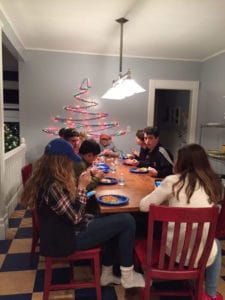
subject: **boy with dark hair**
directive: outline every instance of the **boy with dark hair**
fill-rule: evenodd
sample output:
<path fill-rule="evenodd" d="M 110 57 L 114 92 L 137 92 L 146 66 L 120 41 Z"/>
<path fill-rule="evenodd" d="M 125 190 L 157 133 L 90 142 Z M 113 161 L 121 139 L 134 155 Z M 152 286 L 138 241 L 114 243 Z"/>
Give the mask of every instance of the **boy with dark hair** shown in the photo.
<path fill-rule="evenodd" d="M 79 149 L 79 155 L 82 159 L 82 161 L 78 163 L 75 163 L 74 169 L 76 178 L 79 178 L 80 174 L 90 167 L 97 157 L 100 152 L 100 147 L 98 143 L 94 140 L 91 139 L 83 141 Z M 98 184 L 101 179 L 104 178 L 104 172 L 96 169 L 97 170 L 92 170 L 92 178 L 91 183 L 87 186 L 87 190 L 89 191 L 94 189 Z"/>
<path fill-rule="evenodd" d="M 167 176 L 172 174 L 173 170 L 173 157 L 171 153 L 160 144 L 159 139 L 159 131 L 157 127 L 146 127 L 144 130 L 144 137 L 145 143 L 148 149 L 144 160 L 139 160 L 139 161 L 135 159 L 128 160 L 128 163 L 135 166 L 140 167 L 147 167 L 149 171 L 150 176 L 154 177 L 163 178 Z"/>
<path fill-rule="evenodd" d="M 58 134 L 60 138 L 64 138 L 64 130 L 65 132 L 66 128 L 61 128 L 58 132 Z"/>
<path fill-rule="evenodd" d="M 163 178 L 167 176 L 172 174 L 173 170 L 173 158 L 170 152 L 161 145 L 159 141 L 159 131 L 157 127 L 146 127 L 144 130 L 144 136 L 145 142 L 149 151 L 147 155 L 146 156 L 145 161 L 139 161 L 138 166 L 141 167 L 148 167 L 150 175 L 153 177 L 158 177 Z"/>
<path fill-rule="evenodd" d="M 73 128 L 66 128 L 63 130 L 62 128 L 61 137 L 67 141 L 73 146 L 74 150 L 74 151 L 77 155 L 79 151 L 80 141 L 80 135 L 78 131 L 77 131 Z M 59 132 L 60 134 L 60 131 Z"/>
<path fill-rule="evenodd" d="M 100 147 L 98 143 L 94 140 L 90 139 L 88 140 L 83 141 L 79 149 L 79 155 L 82 159 L 81 162 L 75 163 L 74 164 L 74 170 L 76 179 L 78 179 L 82 173 L 90 167 L 91 167 L 93 162 L 95 161 L 97 157 L 100 152 Z M 100 170 L 96 169 L 92 169 L 91 172 L 91 182 L 86 186 L 86 190 L 89 191 L 93 190 L 98 184 L 101 179 L 104 178 L 104 172 Z M 100 214 L 100 210 L 95 195 L 94 195 L 89 198 L 89 200 L 86 206 L 86 212 L 90 214 L 96 215 L 96 216 Z"/>

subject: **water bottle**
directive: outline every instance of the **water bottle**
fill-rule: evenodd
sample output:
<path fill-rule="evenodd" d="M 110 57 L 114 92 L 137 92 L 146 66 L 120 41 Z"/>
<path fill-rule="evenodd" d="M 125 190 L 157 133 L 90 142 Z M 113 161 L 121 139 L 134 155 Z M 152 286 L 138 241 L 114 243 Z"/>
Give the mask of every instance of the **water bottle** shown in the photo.
<path fill-rule="evenodd" d="M 122 172 L 119 177 L 118 184 L 122 186 L 126 184 L 125 183 L 124 175 Z"/>
<path fill-rule="evenodd" d="M 116 167 L 115 163 L 112 162 L 111 165 L 111 172 L 114 173 L 116 172 Z"/>

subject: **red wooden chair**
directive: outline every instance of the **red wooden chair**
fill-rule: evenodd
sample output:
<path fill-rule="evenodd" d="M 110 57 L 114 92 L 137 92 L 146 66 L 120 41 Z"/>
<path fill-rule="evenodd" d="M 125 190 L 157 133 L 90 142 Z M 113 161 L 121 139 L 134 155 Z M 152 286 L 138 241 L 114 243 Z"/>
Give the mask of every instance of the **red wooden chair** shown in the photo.
<path fill-rule="evenodd" d="M 35 251 L 36 251 L 37 246 L 39 246 L 40 229 L 38 217 L 36 209 L 32 209 L 31 211 L 32 217 L 32 240 L 30 258 L 30 263 L 34 262 L 33 261 L 33 259 L 36 253 Z M 32 172 L 32 163 L 30 163 L 26 165 L 21 169 L 22 181 L 22 182 L 24 186 L 26 182 L 30 176 Z"/>
<path fill-rule="evenodd" d="M 32 241 L 31 246 L 30 261 L 31 265 L 32 263 L 34 258 L 36 254 L 36 249 L 39 245 L 40 233 L 40 227 L 39 220 L 37 212 L 38 211 L 34 208 L 35 209 L 31 209 L 32 219 Z"/>
<path fill-rule="evenodd" d="M 30 176 L 32 172 L 32 163 L 30 163 L 26 165 L 21 169 L 22 181 L 22 182 L 24 186 L 27 180 Z"/>
<path fill-rule="evenodd" d="M 216 230 L 216 238 L 220 240 L 223 239 L 225 239 L 225 195 L 224 198 L 221 204 L 221 208 L 218 219 Z M 222 255 L 225 255 L 225 249 L 222 249 Z"/>
<path fill-rule="evenodd" d="M 101 248 L 92 248 L 94 249 L 75 251 L 72 255 L 65 257 L 45 257 L 45 276 L 44 287 L 43 300 L 48 300 L 49 292 L 55 290 L 77 289 L 90 288 L 96 288 L 96 300 L 102 300 L 101 295 L 100 272 L 100 254 Z M 75 282 L 73 276 L 73 262 L 80 260 L 91 260 L 92 264 L 94 277 L 92 281 L 86 282 Z M 52 275 L 53 265 L 57 263 L 67 263 L 70 268 L 70 282 L 67 283 L 55 284 L 52 283 Z"/>
<path fill-rule="evenodd" d="M 218 219 L 216 231 L 216 237 L 217 239 L 221 239 L 225 238 L 225 196 L 224 194 L 224 198 L 222 202 L 221 203 L 221 207 Z"/>
<path fill-rule="evenodd" d="M 218 214 L 218 207 L 204 208 L 180 208 L 164 206 L 159 206 L 151 205 L 149 209 L 148 231 L 147 240 L 137 240 L 135 245 L 136 263 L 136 267 L 139 266 L 143 269 L 145 278 L 145 289 L 138 289 L 142 299 L 149 300 L 151 295 L 186 296 L 191 296 L 191 299 L 200 300 L 201 296 L 204 277 L 204 273 L 206 265 L 212 246 L 215 235 L 216 225 Z M 176 285 L 176 290 L 171 290 L 171 284 L 168 290 L 160 290 L 155 288 L 151 288 L 151 282 L 155 280 L 178 281 L 185 283 L 180 291 Z M 196 267 L 195 263 L 198 252 L 205 223 L 209 223 L 209 228 L 206 243 Z M 176 260 L 181 223 L 186 224 L 186 229 L 183 246 L 181 252 L 180 260 L 178 263 Z M 174 231 L 170 256 L 166 255 L 167 234 L 169 222 L 174 222 Z M 155 241 L 153 239 L 154 226 L 156 221 L 162 222 L 162 231 L 161 240 Z M 196 235 L 192 234 L 192 227 L 194 223 L 197 227 L 194 231 Z M 192 240 L 191 247 L 190 247 L 191 238 L 194 238 L 194 244 Z M 190 257 L 189 262 L 186 262 L 187 257 Z M 195 286 L 190 282 L 195 280 Z"/>

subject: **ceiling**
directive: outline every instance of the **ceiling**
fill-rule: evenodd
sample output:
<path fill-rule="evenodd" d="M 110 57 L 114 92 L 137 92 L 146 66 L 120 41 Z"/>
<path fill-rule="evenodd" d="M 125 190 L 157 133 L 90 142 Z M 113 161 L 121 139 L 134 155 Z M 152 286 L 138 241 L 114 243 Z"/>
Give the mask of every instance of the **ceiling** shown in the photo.
<path fill-rule="evenodd" d="M 225 0 L 0 0 L 0 8 L 23 45 L 27 49 L 35 49 L 106 55 L 119 55 L 120 39 L 120 25 L 114 20 L 123 17 L 130 19 L 124 26 L 123 49 L 123 56 L 136 57 L 173 59 L 196 60 L 202 61 L 225 50 Z"/>

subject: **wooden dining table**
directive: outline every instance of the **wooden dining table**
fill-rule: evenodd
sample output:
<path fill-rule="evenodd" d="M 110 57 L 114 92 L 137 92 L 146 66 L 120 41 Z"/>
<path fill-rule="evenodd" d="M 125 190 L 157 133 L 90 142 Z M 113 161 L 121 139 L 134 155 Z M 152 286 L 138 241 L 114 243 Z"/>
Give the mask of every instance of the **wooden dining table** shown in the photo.
<path fill-rule="evenodd" d="M 114 167 L 116 168 L 115 173 L 111 171 L 104 176 L 109 177 L 115 178 L 118 180 L 121 173 L 123 173 L 125 181 L 125 184 L 121 186 L 118 183 L 113 185 L 99 184 L 95 189 L 96 193 L 96 197 L 103 195 L 120 195 L 128 197 L 128 203 L 121 205 L 104 205 L 100 204 L 100 209 L 101 213 L 107 213 L 130 212 L 136 212 L 140 211 L 139 208 L 139 204 L 141 199 L 150 193 L 155 189 L 155 178 L 153 178 L 147 173 L 142 174 L 138 173 L 134 173 L 130 172 L 131 166 L 124 165 L 122 162 Z M 106 163 L 110 168 L 113 161 L 109 160 L 106 160 Z"/>

